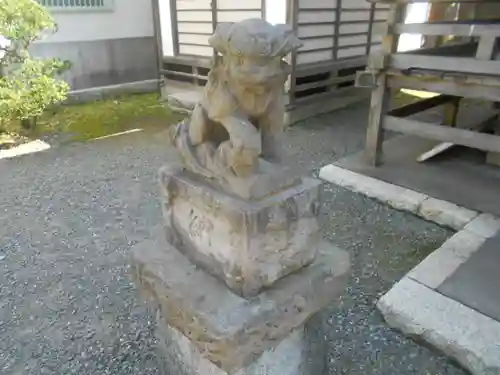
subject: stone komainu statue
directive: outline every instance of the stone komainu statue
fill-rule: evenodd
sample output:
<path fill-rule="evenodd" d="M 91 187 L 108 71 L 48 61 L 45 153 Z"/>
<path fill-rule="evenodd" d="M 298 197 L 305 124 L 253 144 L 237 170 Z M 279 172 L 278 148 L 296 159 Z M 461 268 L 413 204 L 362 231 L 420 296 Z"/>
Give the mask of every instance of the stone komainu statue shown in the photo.
<path fill-rule="evenodd" d="M 301 42 L 287 25 L 272 25 L 261 19 L 251 19 L 240 22 L 220 24 L 209 41 L 217 52 L 202 99 L 196 106 L 191 118 L 178 125 L 174 137 L 174 144 L 180 151 L 187 168 L 208 178 L 214 178 L 220 181 L 226 178 L 245 178 L 258 172 L 260 158 L 270 162 L 278 162 L 280 158 L 280 146 L 279 137 L 283 130 L 284 105 L 282 101 L 284 84 L 290 71 L 289 66 L 282 58 L 301 46 Z"/>

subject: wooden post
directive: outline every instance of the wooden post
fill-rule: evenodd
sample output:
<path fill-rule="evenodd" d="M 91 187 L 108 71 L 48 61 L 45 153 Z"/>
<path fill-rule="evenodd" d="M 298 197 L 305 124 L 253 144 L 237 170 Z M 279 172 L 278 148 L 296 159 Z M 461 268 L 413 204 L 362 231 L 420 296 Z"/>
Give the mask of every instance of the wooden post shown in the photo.
<path fill-rule="evenodd" d="M 387 74 L 385 70 L 389 61 L 390 55 L 397 51 L 399 36 L 394 33 L 394 25 L 402 20 L 404 12 L 404 6 L 400 4 L 393 4 L 390 11 L 389 18 L 387 22 L 387 33 L 384 37 L 382 43 L 382 51 L 383 57 L 381 69 L 378 73 L 377 83 L 377 87 L 372 94 L 366 141 L 366 160 L 371 166 L 376 166 L 381 163 L 382 151 L 382 145 L 384 136 L 383 131 L 383 120 L 387 111 L 390 98 L 390 90 L 387 86 Z"/>
<path fill-rule="evenodd" d="M 153 13 L 153 24 L 156 41 L 157 68 L 158 76 L 158 98 L 160 99 L 162 96 L 162 83 L 163 77 L 162 73 L 163 65 L 163 55 L 164 57 L 163 49 L 163 45 L 161 31 L 161 24 L 159 4 L 159 0 L 151 0 Z"/>
<path fill-rule="evenodd" d="M 373 26 L 375 18 L 375 14 L 377 5 L 374 2 L 370 7 L 369 26 L 367 40 L 367 44 L 366 55 L 369 56 L 371 52 L 372 45 L 373 39 Z"/>
<path fill-rule="evenodd" d="M 452 127 L 456 127 L 459 109 L 461 98 L 457 97 L 450 102 L 445 104 L 444 107 L 444 119 L 443 123 L 444 125 L 448 125 Z"/>
<path fill-rule="evenodd" d="M 211 4 L 210 2 L 211 8 L 212 28 L 212 33 L 214 34 L 217 28 L 218 22 L 218 4 L 217 0 L 211 0 Z M 214 48 L 213 51 L 213 58 L 214 64 L 217 57 L 217 52 Z"/>
<path fill-rule="evenodd" d="M 291 66 L 291 72 L 288 78 L 286 87 L 288 91 L 288 105 L 293 106 L 295 105 L 296 98 L 297 72 L 297 56 L 298 52 L 295 50 L 291 52 L 289 58 L 289 62 Z M 299 0 L 292 0 L 288 3 L 287 18 L 287 24 L 291 24 L 294 32 L 297 33 L 298 29 Z"/>
<path fill-rule="evenodd" d="M 491 165 L 498 166 L 500 167 L 500 153 L 490 152 L 488 152 L 486 158 L 486 163 Z M 495 130 L 495 135 L 496 135 L 500 136 L 500 123 L 497 118 L 497 122 Z"/>
<path fill-rule="evenodd" d="M 497 52 L 497 36 L 482 36 L 479 40 L 479 42 L 476 54 L 476 58 L 480 60 L 487 61 L 494 59 Z"/>

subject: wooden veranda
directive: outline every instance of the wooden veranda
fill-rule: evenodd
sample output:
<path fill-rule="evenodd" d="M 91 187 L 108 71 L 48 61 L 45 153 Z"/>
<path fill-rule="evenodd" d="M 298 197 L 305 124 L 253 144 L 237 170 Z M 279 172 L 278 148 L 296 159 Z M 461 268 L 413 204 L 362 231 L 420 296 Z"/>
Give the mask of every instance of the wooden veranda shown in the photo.
<path fill-rule="evenodd" d="M 372 88 L 372 93 L 366 145 L 366 161 L 375 166 L 382 163 L 384 132 L 391 131 L 436 140 L 436 146 L 420 157 L 421 161 L 433 156 L 455 145 L 460 145 L 488 152 L 487 162 L 500 165 L 500 126 L 491 120 L 498 113 L 489 114 L 466 128 L 457 126 L 456 121 L 462 98 L 478 99 L 492 102 L 493 107 L 500 99 L 500 61 L 499 57 L 500 21 L 500 1 L 404 0 L 370 0 L 371 3 L 390 4 L 390 14 L 384 27 L 381 53 L 371 56 L 367 70 L 358 73 L 357 86 Z M 419 90 L 434 93 L 431 97 L 399 108 L 389 109 L 391 92 L 401 89 Z M 403 21 L 408 4 L 427 2 L 431 5 L 427 22 L 407 24 Z M 415 114 L 440 105 L 446 106 L 445 115 L 441 124 L 434 124 L 409 118 Z M 399 35 L 406 34 L 424 35 L 424 41 L 421 48 L 404 52 L 397 52 Z"/>

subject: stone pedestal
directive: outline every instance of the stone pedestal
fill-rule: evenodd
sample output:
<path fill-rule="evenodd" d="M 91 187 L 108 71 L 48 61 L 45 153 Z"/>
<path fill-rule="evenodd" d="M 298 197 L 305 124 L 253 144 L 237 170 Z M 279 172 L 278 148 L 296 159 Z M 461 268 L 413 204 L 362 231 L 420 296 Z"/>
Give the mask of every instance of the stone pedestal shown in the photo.
<path fill-rule="evenodd" d="M 261 199 L 255 200 L 243 199 L 220 190 L 217 185 L 211 184 L 182 168 L 172 167 L 160 170 L 167 241 L 196 264 L 223 282 L 236 294 L 247 297 L 257 295 L 262 288 L 270 286 L 279 279 L 313 262 L 320 242 L 319 229 L 316 217 L 319 206 L 319 181 L 311 179 L 296 179 L 295 184 L 274 194 L 266 195 Z"/>
<path fill-rule="evenodd" d="M 317 219 L 319 200 L 319 182 L 313 179 L 299 179 L 295 185 L 255 200 L 248 200 L 226 193 L 214 185 L 180 168 L 163 168 L 160 173 L 166 232 L 156 234 L 152 240 L 137 245 L 133 251 L 134 278 L 144 296 L 148 299 L 157 316 L 160 360 L 164 375 L 227 374 L 250 375 L 307 375 L 320 374 L 324 360 L 320 319 L 318 313 L 341 294 L 348 274 L 349 260 L 347 253 L 320 239 Z"/>
<path fill-rule="evenodd" d="M 321 329 L 321 320 L 315 317 L 304 327 L 296 329 L 280 342 L 277 347 L 266 351 L 252 364 L 236 372 L 235 375 L 283 375 L 324 374 L 326 368 L 325 357 L 326 359 L 324 336 Z M 198 348 L 193 345 L 187 337 L 174 328 L 160 323 L 159 328 L 160 334 L 158 338 L 160 351 L 161 374 L 189 375 L 193 374 L 202 375 L 225 375 L 230 374 L 203 357 Z"/>
<path fill-rule="evenodd" d="M 319 247 L 317 259 L 313 264 L 280 280 L 257 296 L 248 299 L 238 296 L 223 283 L 192 263 L 188 259 L 158 236 L 157 240 L 140 243 L 133 249 L 134 273 L 136 282 L 156 313 L 158 324 L 158 336 L 163 367 L 170 370 L 161 375 L 177 374 L 181 375 L 210 374 L 283 374 L 270 369 L 279 369 L 286 365 L 297 369 L 289 374 L 313 375 L 322 373 L 305 371 L 306 368 L 316 368 L 323 362 L 321 325 L 318 318 L 313 318 L 321 309 L 330 303 L 342 292 L 347 276 L 349 261 L 347 254 L 324 241 Z M 294 352 L 294 362 L 288 363 L 289 349 Z M 269 368 L 269 371 L 253 372 L 255 368 Z M 316 349 L 312 350 L 311 342 L 315 342 Z M 199 371 L 206 366 L 205 372 Z M 219 370 L 214 373 L 211 368 Z M 179 367 L 185 369 L 181 373 Z"/>

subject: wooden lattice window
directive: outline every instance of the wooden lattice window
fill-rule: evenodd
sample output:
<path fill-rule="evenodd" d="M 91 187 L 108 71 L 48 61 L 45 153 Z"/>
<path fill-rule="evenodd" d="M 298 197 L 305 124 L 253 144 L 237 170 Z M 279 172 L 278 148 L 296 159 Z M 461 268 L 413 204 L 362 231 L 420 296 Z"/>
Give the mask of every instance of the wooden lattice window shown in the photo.
<path fill-rule="evenodd" d="M 93 11 L 106 10 L 113 10 L 113 0 L 38 0 L 40 4 L 52 10 L 89 10 Z"/>

